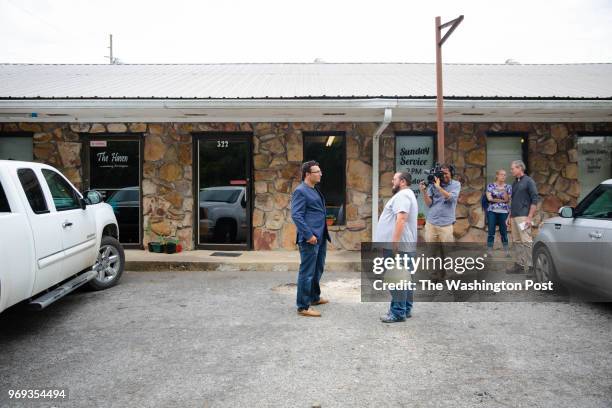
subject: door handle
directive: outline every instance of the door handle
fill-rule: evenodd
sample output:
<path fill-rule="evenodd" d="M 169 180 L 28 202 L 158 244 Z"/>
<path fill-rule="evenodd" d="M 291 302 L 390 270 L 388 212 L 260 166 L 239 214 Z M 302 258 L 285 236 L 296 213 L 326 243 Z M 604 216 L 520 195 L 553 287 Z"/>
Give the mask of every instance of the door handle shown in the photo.
<path fill-rule="evenodd" d="M 62 224 L 62 226 L 64 229 L 73 225 L 73 223 L 68 221 L 64 221 Z"/>
<path fill-rule="evenodd" d="M 590 231 L 589 236 L 594 239 L 598 239 L 602 238 L 602 233 L 598 232 L 591 232 Z"/>

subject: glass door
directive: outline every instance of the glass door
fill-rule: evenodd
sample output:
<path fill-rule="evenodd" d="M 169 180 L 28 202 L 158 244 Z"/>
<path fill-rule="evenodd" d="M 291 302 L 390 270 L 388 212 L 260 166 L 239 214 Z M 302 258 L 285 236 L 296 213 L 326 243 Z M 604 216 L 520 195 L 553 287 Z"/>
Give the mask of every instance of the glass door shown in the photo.
<path fill-rule="evenodd" d="M 90 139 L 87 144 L 88 148 L 88 176 L 86 182 L 89 189 L 97 190 L 102 194 L 104 201 L 112 206 L 118 222 L 120 242 L 125 245 L 140 246 L 141 240 L 141 174 L 141 144 L 140 139 L 101 137 Z"/>
<path fill-rule="evenodd" d="M 221 133 L 200 135 L 195 138 L 197 157 L 194 163 L 197 176 L 196 184 L 198 193 L 197 214 L 197 243 L 199 247 L 234 249 L 249 249 L 251 245 L 251 138 L 251 134 L 228 134 Z"/>

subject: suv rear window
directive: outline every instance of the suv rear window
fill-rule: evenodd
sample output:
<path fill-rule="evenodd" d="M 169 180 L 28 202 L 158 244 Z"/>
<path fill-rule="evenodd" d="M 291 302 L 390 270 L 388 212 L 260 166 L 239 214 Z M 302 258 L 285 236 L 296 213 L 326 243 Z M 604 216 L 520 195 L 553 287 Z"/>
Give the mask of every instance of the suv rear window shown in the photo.
<path fill-rule="evenodd" d="M 49 212 L 45 198 L 37 176 L 32 169 L 18 169 L 17 174 L 33 212 L 37 214 L 47 213 Z"/>
<path fill-rule="evenodd" d="M 0 184 L 0 213 L 3 212 L 11 212 L 11 210 L 4 190 L 1 181 Z"/>

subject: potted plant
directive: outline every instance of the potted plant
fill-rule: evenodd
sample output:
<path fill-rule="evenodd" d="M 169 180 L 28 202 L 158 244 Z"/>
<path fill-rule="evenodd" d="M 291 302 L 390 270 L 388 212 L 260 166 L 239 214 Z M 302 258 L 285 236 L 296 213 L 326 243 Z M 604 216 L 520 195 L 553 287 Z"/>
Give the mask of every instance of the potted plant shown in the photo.
<path fill-rule="evenodd" d="M 326 222 L 328 226 L 330 226 L 334 225 L 335 221 L 336 221 L 336 217 L 335 216 L 330 214 L 326 216 Z"/>
<path fill-rule="evenodd" d="M 175 252 L 180 252 L 178 248 L 180 247 L 178 239 L 171 237 L 173 238 L 166 238 L 165 241 L 165 253 L 170 254 L 177 253 Z"/>
<path fill-rule="evenodd" d="M 420 226 L 424 226 L 425 224 L 425 217 L 424 213 L 420 212 L 419 212 L 417 216 L 417 225 Z"/>
<path fill-rule="evenodd" d="M 153 241 L 149 242 L 147 245 L 149 252 L 160 253 L 166 252 L 165 251 L 165 238 L 157 234 L 155 234 L 157 238 Z M 145 233 L 149 234 L 151 231 L 150 222 L 149 220 L 149 224 L 145 229 Z"/>
<path fill-rule="evenodd" d="M 156 241 L 149 242 L 148 247 L 150 252 L 160 253 L 164 253 L 166 250 L 166 244 L 165 240 L 163 236 L 157 235 L 157 237 Z"/>

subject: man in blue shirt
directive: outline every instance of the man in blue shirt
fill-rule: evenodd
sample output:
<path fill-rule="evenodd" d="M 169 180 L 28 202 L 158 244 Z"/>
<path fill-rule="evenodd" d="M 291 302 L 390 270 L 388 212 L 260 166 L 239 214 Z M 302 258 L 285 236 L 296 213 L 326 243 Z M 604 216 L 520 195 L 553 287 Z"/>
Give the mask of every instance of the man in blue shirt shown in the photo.
<path fill-rule="evenodd" d="M 457 202 L 461 187 L 460 182 L 453 180 L 454 172 L 454 167 L 448 164 L 444 164 L 439 167 L 443 174 L 441 178 L 435 177 L 433 182 L 426 187 L 424 182 L 421 182 L 419 186 L 425 204 L 428 208 L 424 234 L 425 241 L 429 243 L 441 243 L 454 242 L 454 229 L 453 225 L 456 220 L 455 215 Z M 443 267 L 441 270 L 431 271 L 430 275 L 432 279 L 437 281 L 445 279 L 446 271 Z M 439 254 L 444 257 L 443 243 L 438 249 L 441 253 Z"/>
<path fill-rule="evenodd" d="M 302 177 L 303 181 L 295 190 L 292 195 L 291 208 L 291 215 L 297 229 L 297 235 L 296 242 L 299 247 L 301 261 L 299 270 L 297 286 L 297 306 L 299 315 L 310 317 L 320 317 L 322 313 L 309 306 L 327 304 L 328 300 L 320 297 L 320 280 L 323 273 L 326 254 L 326 242 L 331 240 L 327 229 L 325 200 L 321 192 L 316 186 L 321 180 L 322 172 L 317 162 L 309 161 L 302 164 Z"/>
<path fill-rule="evenodd" d="M 432 182 L 427 187 L 423 181 L 419 186 L 420 190 L 423 195 L 424 202 L 428 209 L 426 218 L 425 233 L 425 242 L 454 242 L 453 225 L 456 220 L 455 216 L 457 201 L 461 188 L 461 184 L 457 181 L 452 179 L 454 170 L 451 165 L 445 164 L 440 166 L 443 176 L 441 179 L 436 177 L 433 184 Z"/>

